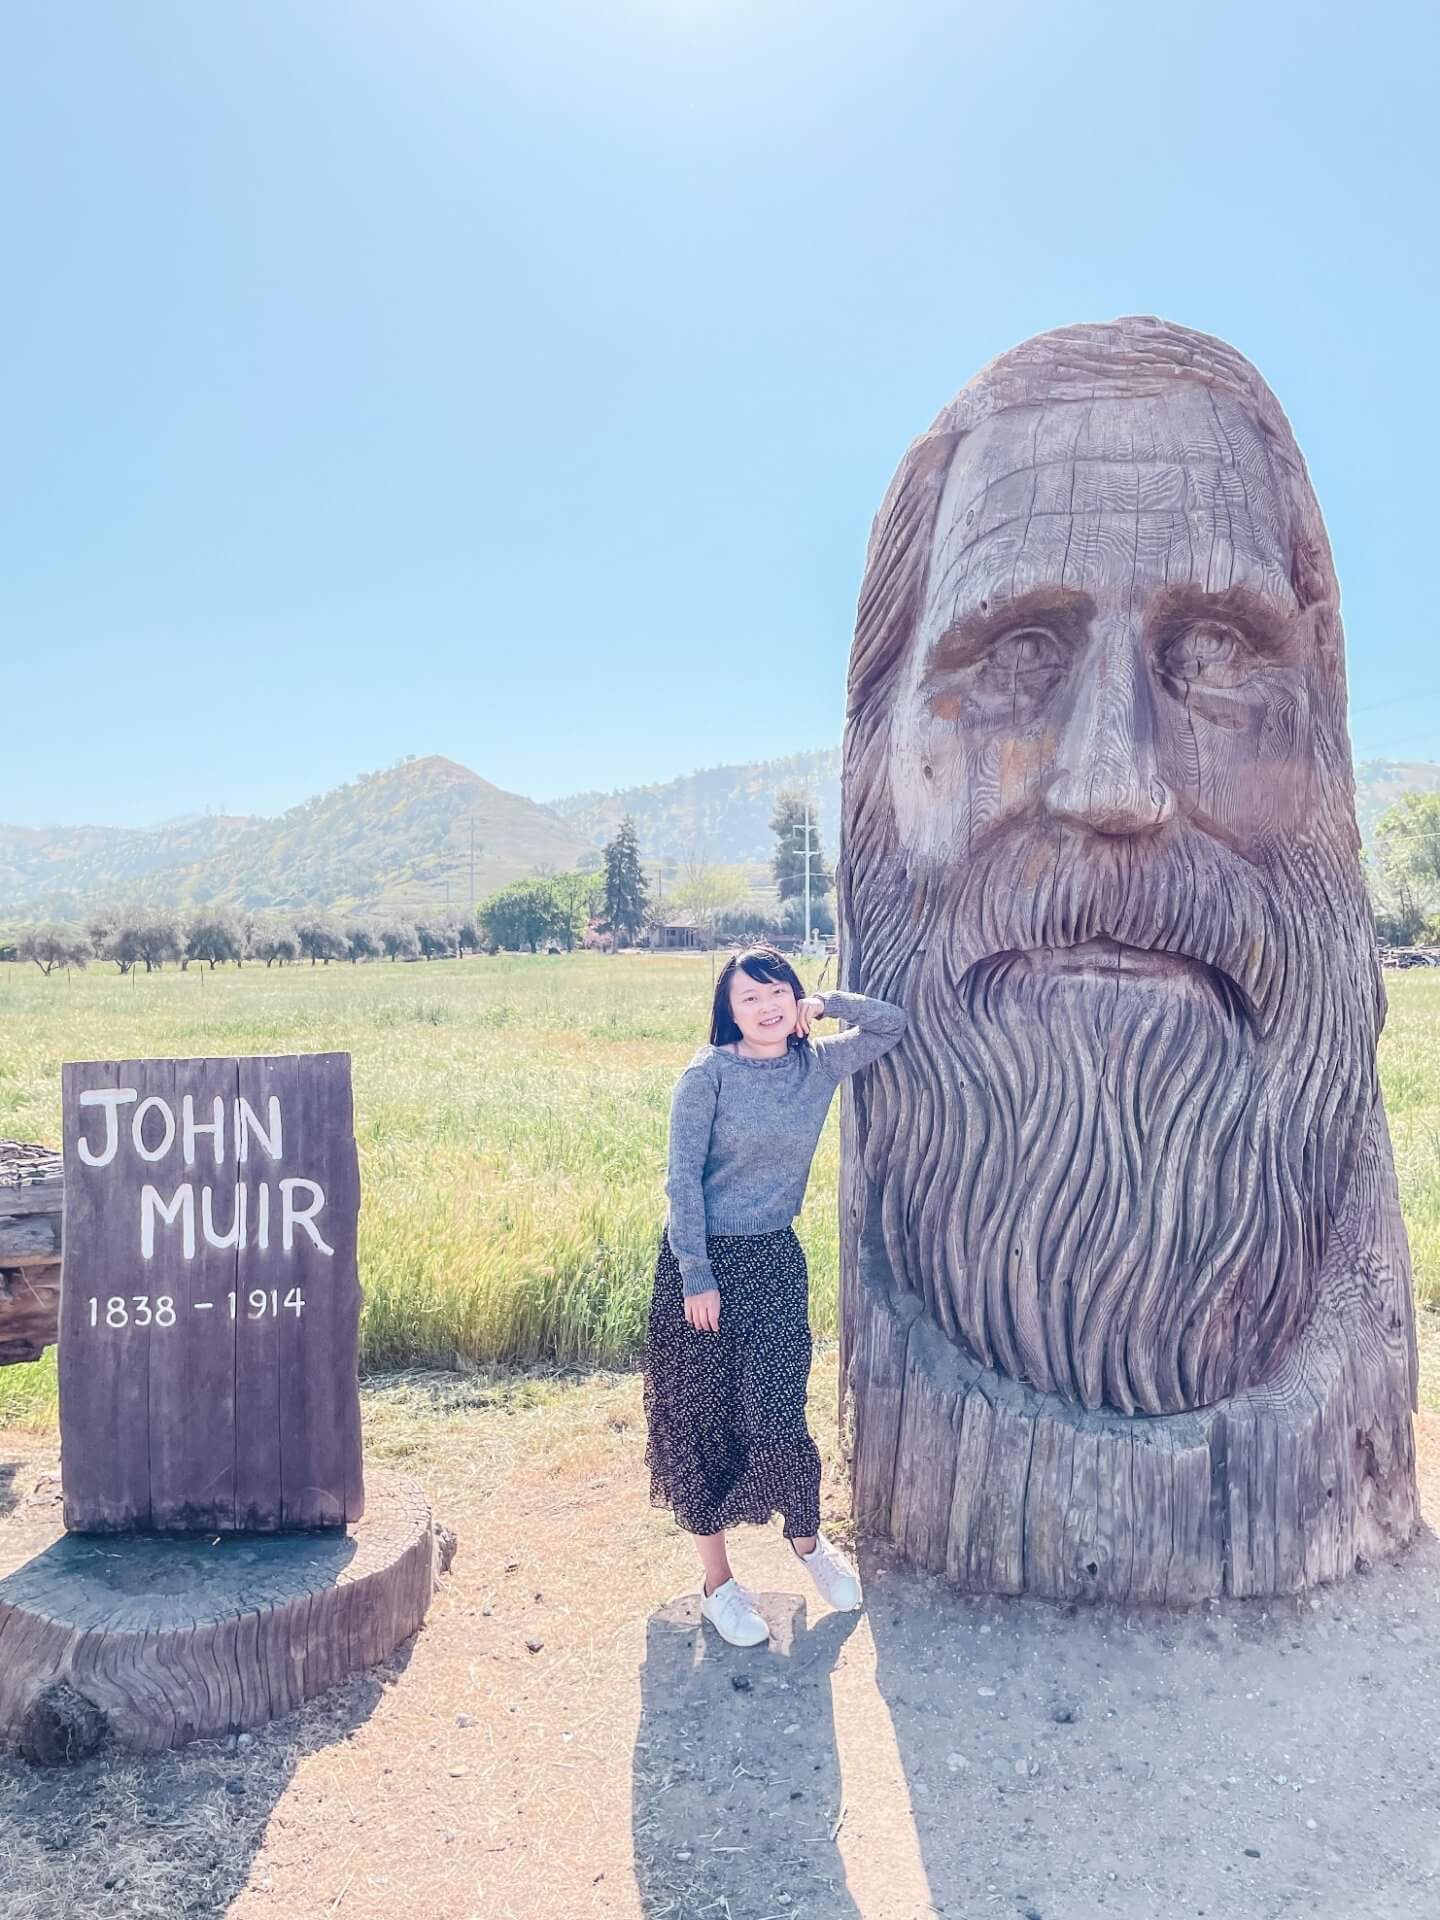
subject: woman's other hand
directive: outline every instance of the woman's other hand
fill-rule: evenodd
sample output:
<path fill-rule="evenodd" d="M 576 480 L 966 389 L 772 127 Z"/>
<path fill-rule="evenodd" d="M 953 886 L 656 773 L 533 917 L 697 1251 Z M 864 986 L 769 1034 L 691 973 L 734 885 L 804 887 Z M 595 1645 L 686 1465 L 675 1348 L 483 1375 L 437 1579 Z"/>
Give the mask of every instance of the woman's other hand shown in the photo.
<path fill-rule="evenodd" d="M 721 1294 L 717 1287 L 703 1292 L 687 1296 L 683 1300 L 685 1318 L 694 1327 L 700 1330 L 718 1331 Z"/>
<path fill-rule="evenodd" d="M 811 1022 L 825 1017 L 824 1008 L 824 997 L 820 995 L 809 995 L 797 1002 L 795 1032 L 802 1038 L 807 1036 Z"/>

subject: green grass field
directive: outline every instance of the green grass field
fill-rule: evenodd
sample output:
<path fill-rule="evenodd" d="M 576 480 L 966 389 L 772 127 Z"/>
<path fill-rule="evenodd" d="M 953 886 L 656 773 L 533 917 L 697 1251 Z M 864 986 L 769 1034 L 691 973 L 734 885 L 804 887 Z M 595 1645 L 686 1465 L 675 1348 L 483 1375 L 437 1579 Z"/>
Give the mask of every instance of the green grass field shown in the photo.
<path fill-rule="evenodd" d="M 639 1350 L 661 1223 L 668 1109 L 675 1076 L 707 1033 L 713 974 L 720 962 L 707 955 L 578 954 L 399 964 L 118 974 L 111 966 L 45 979 L 34 968 L 0 965 L 0 1136 L 59 1144 L 62 1059 L 348 1050 L 352 1056 L 363 1198 L 360 1241 L 366 1367 L 544 1358 L 623 1364 Z M 1391 1007 L 1380 1061 L 1421 1302 L 1440 1307 L 1440 972 L 1387 975 Z M 835 1333 L 838 1262 L 836 1192 L 839 1154 L 838 1101 L 822 1135 L 799 1228 L 810 1261 L 812 1326 L 822 1339 Z M 33 1366 L 0 1369 L 0 1424 L 54 1418 L 54 1354 Z M 817 985 L 821 962 L 800 966 L 808 988 Z"/>

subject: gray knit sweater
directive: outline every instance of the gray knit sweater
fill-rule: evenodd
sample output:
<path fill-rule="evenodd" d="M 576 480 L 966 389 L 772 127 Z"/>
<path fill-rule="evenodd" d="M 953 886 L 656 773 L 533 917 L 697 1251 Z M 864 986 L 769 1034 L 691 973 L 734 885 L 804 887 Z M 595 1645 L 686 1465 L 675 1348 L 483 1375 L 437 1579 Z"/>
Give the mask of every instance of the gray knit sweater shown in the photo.
<path fill-rule="evenodd" d="M 710 1043 L 699 1048 L 682 1073 L 671 1098 L 666 1235 L 681 1269 L 683 1292 L 688 1296 L 717 1286 L 707 1250 L 707 1235 L 763 1234 L 787 1226 L 801 1210 L 813 1155 L 839 1080 L 878 1058 L 901 1038 L 907 1018 L 904 1008 L 879 998 L 839 990 L 824 994 L 825 1016 L 856 1021 L 855 1028 L 824 1039 L 792 1042 L 783 1057 L 750 1059 Z"/>

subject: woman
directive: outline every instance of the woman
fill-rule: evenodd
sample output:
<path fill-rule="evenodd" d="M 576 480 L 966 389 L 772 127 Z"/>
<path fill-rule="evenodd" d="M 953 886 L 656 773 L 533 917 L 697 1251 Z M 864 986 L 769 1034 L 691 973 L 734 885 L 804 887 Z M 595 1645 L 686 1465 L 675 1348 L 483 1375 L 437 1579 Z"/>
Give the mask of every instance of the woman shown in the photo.
<path fill-rule="evenodd" d="M 907 1024 L 901 1006 L 843 990 L 809 997 L 787 959 L 762 945 L 731 956 L 716 981 L 710 1043 L 697 1050 L 675 1086 L 670 1117 L 667 1219 L 658 1252 L 643 1371 L 651 1504 L 673 1508 L 679 1526 L 695 1535 L 704 1573 L 700 1612 L 733 1645 L 757 1644 L 770 1629 L 729 1567 L 724 1529 L 739 1523 L 767 1524 L 778 1509 L 786 1537 L 827 1601 L 852 1610 L 862 1597 L 854 1570 L 819 1528 L 820 1456 L 806 1423 L 806 1392 L 812 1353 L 806 1257 L 791 1223 L 801 1207 L 817 1141 L 839 1081 L 894 1046 Z M 808 1036 L 813 1020 L 835 1016 L 856 1021 L 856 1029 L 816 1042 Z"/>

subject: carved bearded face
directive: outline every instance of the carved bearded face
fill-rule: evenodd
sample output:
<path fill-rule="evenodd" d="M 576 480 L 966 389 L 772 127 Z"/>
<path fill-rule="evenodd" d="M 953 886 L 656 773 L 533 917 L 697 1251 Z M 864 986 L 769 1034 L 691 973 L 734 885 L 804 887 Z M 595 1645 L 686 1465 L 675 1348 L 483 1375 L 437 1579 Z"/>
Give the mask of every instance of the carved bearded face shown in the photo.
<path fill-rule="evenodd" d="M 906 1039 L 874 1070 L 861 1136 L 898 1282 L 921 1295 L 947 1334 L 989 1366 L 1084 1407 L 1159 1414 L 1206 1405 L 1272 1374 L 1298 1334 L 1374 1093 L 1374 1051 L 1382 1005 L 1357 855 L 1333 592 L 1318 599 L 1294 562 L 1293 491 L 1276 470 L 1274 440 L 1233 393 L 1185 380 L 1002 407 L 959 436 L 931 480 L 933 511 L 893 667 L 846 751 L 850 905 L 870 990 L 901 998 L 912 1012 Z"/>

